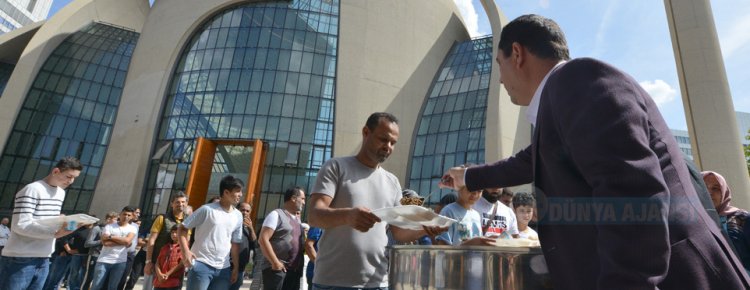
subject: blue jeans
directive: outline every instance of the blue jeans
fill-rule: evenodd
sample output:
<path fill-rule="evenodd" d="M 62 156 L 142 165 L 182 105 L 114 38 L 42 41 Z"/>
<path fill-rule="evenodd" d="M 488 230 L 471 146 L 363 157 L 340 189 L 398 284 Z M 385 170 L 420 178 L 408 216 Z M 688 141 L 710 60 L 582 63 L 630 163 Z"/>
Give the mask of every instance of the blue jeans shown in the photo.
<path fill-rule="evenodd" d="M 223 269 L 218 269 L 210 266 L 202 262 L 195 260 L 195 263 L 189 271 L 187 275 L 187 281 L 186 290 L 224 290 L 229 289 L 231 276 L 231 266 Z"/>
<path fill-rule="evenodd" d="M 68 279 L 68 290 L 80 290 L 82 283 L 82 279 L 85 273 L 85 265 L 87 261 L 88 255 L 73 255 L 69 264 L 70 273 Z"/>
<path fill-rule="evenodd" d="M 127 262 L 112 264 L 97 262 L 95 267 L 94 272 L 91 289 L 94 290 L 116 290 L 121 277 L 124 274 Z M 107 285 L 105 285 L 105 281 L 107 281 Z"/>
<path fill-rule="evenodd" d="M 72 256 L 66 255 L 64 256 L 53 256 L 48 276 L 45 283 L 44 282 L 43 290 L 56 290 L 64 277 L 67 273 L 69 268 L 69 263 Z"/>
<path fill-rule="evenodd" d="M 49 270 L 49 258 L 6 257 L 5 255 L 0 262 L 0 273 L 3 273 L 0 277 L 0 289 L 16 289 L 41 290 L 46 280 Z"/>
<path fill-rule="evenodd" d="M 387 290 L 390 288 L 386 287 L 366 288 L 358 288 L 348 287 L 330 286 L 318 284 L 313 284 L 312 289 L 315 290 Z"/>

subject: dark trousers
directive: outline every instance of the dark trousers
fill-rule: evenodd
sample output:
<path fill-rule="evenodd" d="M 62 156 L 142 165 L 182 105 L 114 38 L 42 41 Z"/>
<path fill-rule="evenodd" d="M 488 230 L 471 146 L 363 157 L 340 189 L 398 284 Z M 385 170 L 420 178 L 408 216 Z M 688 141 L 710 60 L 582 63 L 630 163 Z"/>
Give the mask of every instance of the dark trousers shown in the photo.
<path fill-rule="evenodd" d="M 82 280 L 83 282 L 81 286 L 81 290 L 89 290 L 93 279 L 94 270 L 97 259 L 97 257 L 95 256 L 89 255 L 87 261 L 83 267 L 85 267 L 85 271 L 82 275 Z"/>
<path fill-rule="evenodd" d="M 267 268 L 262 271 L 263 290 L 299 290 L 301 285 L 300 284 L 300 280 L 302 276 L 302 271 L 293 271 L 287 270 L 287 272 L 277 271 L 272 270 L 272 268 Z"/>
<path fill-rule="evenodd" d="M 135 255 L 131 269 L 130 274 L 124 289 L 127 290 L 132 290 L 140 277 L 143 275 L 143 270 L 145 265 L 146 257 L 146 250 L 142 249 Z"/>
<path fill-rule="evenodd" d="M 118 284 L 117 289 L 121 289 L 120 290 L 124 289 L 126 281 L 130 274 L 134 261 L 135 253 L 131 253 L 129 252 L 127 256 L 127 260 L 124 273 L 123 274 Z"/>

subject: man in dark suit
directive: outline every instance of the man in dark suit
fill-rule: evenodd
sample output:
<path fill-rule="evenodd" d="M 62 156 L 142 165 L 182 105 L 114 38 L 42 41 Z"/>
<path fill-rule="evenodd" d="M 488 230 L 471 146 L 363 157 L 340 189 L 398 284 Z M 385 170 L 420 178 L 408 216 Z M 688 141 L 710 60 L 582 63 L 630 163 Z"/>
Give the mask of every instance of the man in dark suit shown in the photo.
<path fill-rule="evenodd" d="M 555 289 L 744 289 L 750 288 L 747 275 L 713 222 L 702 207 L 677 144 L 651 98 L 634 79 L 613 67 L 591 58 L 570 60 L 565 37 L 555 21 L 536 15 L 524 15 L 510 22 L 502 31 L 497 59 L 501 73 L 500 79 L 515 105 L 529 106 L 527 116 L 535 127 L 532 144 L 512 157 L 494 163 L 468 168 L 451 168 L 443 178 L 444 185 L 456 188 L 466 186 L 470 190 L 495 187 L 507 187 L 533 182 L 539 209 L 539 236 Z"/>

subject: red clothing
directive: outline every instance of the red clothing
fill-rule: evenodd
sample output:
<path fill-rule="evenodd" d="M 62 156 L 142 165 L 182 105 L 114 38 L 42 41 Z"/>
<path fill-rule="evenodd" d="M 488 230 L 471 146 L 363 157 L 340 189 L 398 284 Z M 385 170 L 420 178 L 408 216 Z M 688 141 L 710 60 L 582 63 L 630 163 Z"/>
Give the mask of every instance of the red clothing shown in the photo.
<path fill-rule="evenodd" d="M 180 265 L 182 257 L 181 250 L 177 243 L 170 243 L 163 246 L 161 249 L 157 259 L 157 266 L 162 273 L 166 273 L 170 270 Z M 182 278 L 183 280 L 184 269 L 177 270 L 169 276 L 167 280 L 161 282 L 157 279 L 155 270 L 154 277 L 153 286 L 160 288 L 169 288 L 181 286 Z"/>

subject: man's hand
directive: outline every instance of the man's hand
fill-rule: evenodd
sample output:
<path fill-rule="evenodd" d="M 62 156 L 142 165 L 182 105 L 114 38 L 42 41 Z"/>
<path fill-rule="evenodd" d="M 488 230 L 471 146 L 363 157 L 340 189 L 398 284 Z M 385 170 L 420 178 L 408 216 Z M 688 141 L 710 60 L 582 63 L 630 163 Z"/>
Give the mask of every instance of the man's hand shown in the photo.
<path fill-rule="evenodd" d="M 144 275 L 150 276 L 148 275 L 153 275 L 153 264 L 150 262 L 146 262 L 144 268 Z"/>
<path fill-rule="evenodd" d="M 423 226 L 423 229 L 427 235 L 433 238 L 438 235 L 442 233 L 447 231 L 450 228 L 448 227 L 436 227 L 438 226 L 433 227 Z"/>
<path fill-rule="evenodd" d="M 464 181 L 464 177 L 466 169 L 465 167 L 452 167 L 442 176 L 441 181 L 437 184 L 441 188 L 451 188 L 458 191 L 463 187 L 465 187 Z"/>
<path fill-rule="evenodd" d="M 475 245 L 476 246 L 490 246 L 494 244 L 495 239 L 483 237 L 476 237 L 465 241 L 461 243 L 462 246 L 466 245 L 467 246 Z"/>
<path fill-rule="evenodd" d="M 186 268 L 184 269 L 188 269 L 192 267 L 192 262 L 194 258 L 195 260 L 195 255 L 189 250 L 188 250 L 183 253 L 183 260 L 182 258 L 183 266 Z"/>
<path fill-rule="evenodd" d="M 272 270 L 277 271 L 286 272 L 286 269 L 283 263 L 279 261 L 280 262 L 274 263 L 272 261 Z"/>
<path fill-rule="evenodd" d="M 249 218 L 244 218 L 243 221 L 243 225 L 246 227 L 252 227 L 252 220 Z"/>
<path fill-rule="evenodd" d="M 358 207 L 349 209 L 346 219 L 346 223 L 353 228 L 357 230 L 362 232 L 366 232 L 375 225 L 374 224 L 381 221 L 380 218 L 373 214 L 369 209 L 362 207 Z"/>
<path fill-rule="evenodd" d="M 239 273 L 238 269 L 234 268 L 233 268 L 231 272 L 230 283 L 233 284 L 237 281 Z"/>

